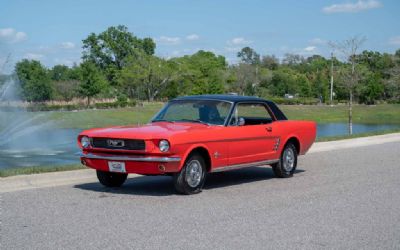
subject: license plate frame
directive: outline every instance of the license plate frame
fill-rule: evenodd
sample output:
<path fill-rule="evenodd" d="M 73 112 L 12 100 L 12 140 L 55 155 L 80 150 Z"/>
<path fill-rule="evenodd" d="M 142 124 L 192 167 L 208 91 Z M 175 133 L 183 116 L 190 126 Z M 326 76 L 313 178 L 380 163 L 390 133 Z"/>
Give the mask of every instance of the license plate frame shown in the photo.
<path fill-rule="evenodd" d="M 110 172 L 125 173 L 126 173 L 125 162 L 117 161 L 108 161 L 108 167 Z"/>

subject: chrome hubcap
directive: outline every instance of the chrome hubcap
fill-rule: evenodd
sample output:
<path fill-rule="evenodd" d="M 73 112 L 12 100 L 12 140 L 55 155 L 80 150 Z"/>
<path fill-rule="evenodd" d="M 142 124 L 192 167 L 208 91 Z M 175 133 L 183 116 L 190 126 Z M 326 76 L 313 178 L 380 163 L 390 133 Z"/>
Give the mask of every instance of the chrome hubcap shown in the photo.
<path fill-rule="evenodd" d="M 294 152 L 292 148 L 286 148 L 283 154 L 283 160 L 282 158 L 283 163 L 283 167 L 286 172 L 291 172 L 294 166 L 295 160 L 295 156 Z"/>
<path fill-rule="evenodd" d="M 191 160 L 193 161 L 190 161 L 186 168 L 186 176 L 185 174 L 186 181 L 189 186 L 193 188 L 198 186 L 200 184 L 203 172 L 200 162 L 196 160 Z"/>

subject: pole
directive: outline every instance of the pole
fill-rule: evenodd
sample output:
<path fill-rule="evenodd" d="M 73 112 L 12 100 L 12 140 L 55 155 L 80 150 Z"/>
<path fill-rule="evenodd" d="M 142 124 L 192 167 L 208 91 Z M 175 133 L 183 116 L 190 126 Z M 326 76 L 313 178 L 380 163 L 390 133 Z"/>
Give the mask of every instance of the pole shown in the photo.
<path fill-rule="evenodd" d="M 330 72 L 331 70 L 330 74 L 331 72 L 330 87 L 330 104 L 332 107 L 333 103 L 333 51 L 331 54 L 331 68 Z"/>

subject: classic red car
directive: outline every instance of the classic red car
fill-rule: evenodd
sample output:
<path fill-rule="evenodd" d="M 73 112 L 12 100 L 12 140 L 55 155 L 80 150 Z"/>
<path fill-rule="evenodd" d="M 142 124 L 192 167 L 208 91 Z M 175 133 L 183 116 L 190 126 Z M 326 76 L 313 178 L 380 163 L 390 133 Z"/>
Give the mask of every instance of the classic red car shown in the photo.
<path fill-rule="evenodd" d="M 290 121 L 273 102 L 259 98 L 233 95 L 202 95 L 196 96 L 179 97 L 168 102 L 154 118 L 148 124 L 141 126 L 123 126 L 91 129 L 82 132 L 78 137 L 78 143 L 82 151 L 80 155 L 82 164 L 97 170 L 97 176 L 101 184 L 110 187 L 122 186 L 130 172 L 145 175 L 173 175 L 175 189 L 180 193 L 191 194 L 200 192 L 205 181 L 207 173 L 257 166 L 271 165 L 276 176 L 283 178 L 292 176 L 295 171 L 297 163 L 297 156 L 305 154 L 314 142 L 316 135 L 316 123 L 309 121 Z"/>

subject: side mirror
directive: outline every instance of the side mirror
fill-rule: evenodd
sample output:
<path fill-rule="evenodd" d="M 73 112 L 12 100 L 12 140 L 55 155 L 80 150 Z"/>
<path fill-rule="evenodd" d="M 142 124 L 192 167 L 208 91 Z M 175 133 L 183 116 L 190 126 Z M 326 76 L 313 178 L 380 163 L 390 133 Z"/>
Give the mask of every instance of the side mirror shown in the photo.
<path fill-rule="evenodd" d="M 237 126 L 244 126 L 245 124 L 245 119 L 243 117 L 239 117 L 237 122 Z"/>

